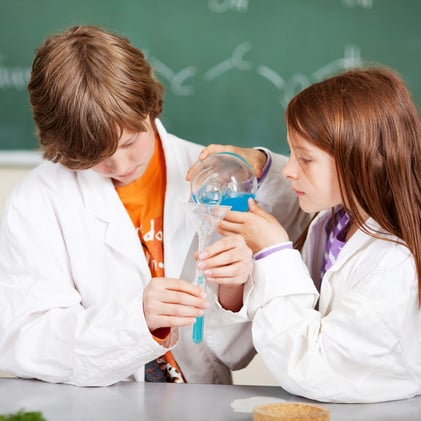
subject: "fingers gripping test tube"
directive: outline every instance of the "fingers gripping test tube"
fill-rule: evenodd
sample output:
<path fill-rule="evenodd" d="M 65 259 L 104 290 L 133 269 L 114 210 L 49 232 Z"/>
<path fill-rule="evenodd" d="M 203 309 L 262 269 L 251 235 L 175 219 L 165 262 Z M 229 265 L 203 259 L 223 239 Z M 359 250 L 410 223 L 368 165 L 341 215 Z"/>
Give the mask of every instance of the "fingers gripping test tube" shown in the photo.
<path fill-rule="evenodd" d="M 191 220 L 195 228 L 199 241 L 199 246 L 198 251 L 199 253 L 207 247 L 219 221 L 224 217 L 230 206 L 198 204 L 189 202 L 187 205 L 189 209 Z M 204 326 L 204 316 L 198 316 L 193 326 L 193 331 L 192 338 L 195 343 L 199 343 L 203 340 Z M 198 270 L 197 276 L 195 282 L 202 290 L 206 290 L 206 279 L 202 271 Z"/>

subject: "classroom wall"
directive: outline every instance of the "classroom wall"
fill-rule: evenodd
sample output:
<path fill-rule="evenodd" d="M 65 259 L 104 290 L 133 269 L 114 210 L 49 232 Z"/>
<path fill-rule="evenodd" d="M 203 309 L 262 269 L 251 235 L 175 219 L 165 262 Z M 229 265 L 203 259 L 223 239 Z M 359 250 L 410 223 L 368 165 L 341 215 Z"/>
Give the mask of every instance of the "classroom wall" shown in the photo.
<path fill-rule="evenodd" d="M 275 381 L 268 371 L 259 357 L 256 357 L 246 369 L 240 370 L 234 373 L 234 383 L 237 384 L 262 385 L 276 385 Z M 0 215 L 2 215 L 5 202 L 8 195 L 16 184 L 26 175 L 31 168 L 31 166 L 14 166 L 4 168 L 0 167 Z M 8 376 L 7 373 L 0 371 L 0 377 Z"/>
<path fill-rule="evenodd" d="M 16 184 L 24 177 L 31 168 L 32 167 L 24 167 L 21 166 L 17 167 L 0 167 L 0 209 L 2 214 L 3 209 L 6 199 L 8 195 Z"/>

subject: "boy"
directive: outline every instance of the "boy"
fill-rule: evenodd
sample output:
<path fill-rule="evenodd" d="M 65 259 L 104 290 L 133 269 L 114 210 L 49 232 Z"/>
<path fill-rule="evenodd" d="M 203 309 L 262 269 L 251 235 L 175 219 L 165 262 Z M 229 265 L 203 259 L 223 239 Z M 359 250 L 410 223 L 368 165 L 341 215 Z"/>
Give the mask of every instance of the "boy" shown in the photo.
<path fill-rule="evenodd" d="M 221 383 L 231 383 L 231 369 L 243 368 L 254 355 L 249 324 L 241 310 L 230 308 L 230 294 L 234 288 L 244 288 L 252 268 L 251 252 L 240 235 L 221 238 L 217 244 L 213 277 L 218 281 L 205 298 L 192 282 L 195 278 L 196 265 L 194 255 L 197 245 L 195 233 L 182 206 L 191 196 L 184 176 L 203 148 L 168 134 L 158 119 L 162 109 L 162 89 L 140 51 L 123 38 L 95 27 L 81 26 L 51 37 L 37 50 L 29 85 L 29 94 L 37 131 L 46 161 L 34 170 L 13 192 L 6 208 L 0 234 L 0 368 L 17 376 L 84 386 L 109 385 L 122 380 Z M 292 228 L 300 218 L 295 201 L 273 182 L 269 173 L 259 192 L 260 198 L 273 197 L 285 201 L 283 223 Z M 191 325 L 206 309 L 206 334 L 203 342 L 197 346 L 191 340 Z M 248 150 L 244 153 L 262 155 L 258 150 Z M 270 169 L 279 173 L 278 163 Z"/>

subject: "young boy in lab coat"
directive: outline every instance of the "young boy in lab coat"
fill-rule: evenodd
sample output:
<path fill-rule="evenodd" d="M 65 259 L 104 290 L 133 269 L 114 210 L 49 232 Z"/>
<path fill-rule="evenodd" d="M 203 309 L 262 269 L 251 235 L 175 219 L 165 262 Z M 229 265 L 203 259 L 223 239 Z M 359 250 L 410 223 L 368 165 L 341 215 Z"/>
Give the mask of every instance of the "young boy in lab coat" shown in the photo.
<path fill-rule="evenodd" d="M 168 134 L 158 118 L 162 109 L 162 88 L 141 52 L 125 39 L 96 27 L 82 26 L 48 38 L 36 52 L 29 85 L 29 93 L 37 132 L 46 160 L 30 173 L 9 197 L 0 231 L 0 369 L 20 377 L 85 386 L 109 385 L 122 380 L 216 383 L 231 383 L 231 369 L 243 368 L 254 355 L 249 322 L 243 322 L 241 302 L 232 300 L 249 280 L 252 265 L 251 252 L 240 235 L 222 237 L 216 244 L 211 268 L 213 283 L 206 296 L 192 283 L 195 278 L 197 238 L 183 206 L 191 197 L 185 174 L 198 157 L 202 147 Z M 297 233 L 305 220 L 288 188 L 278 184 L 278 175 L 285 160 L 274 155 L 269 172 L 263 180 L 257 197 L 279 210 L 280 222 Z M 191 340 L 191 327 L 197 317 L 206 311 L 206 330 L 203 342 L 196 344 Z M 243 150 L 244 154 L 264 162 L 267 156 L 256 150 Z"/>

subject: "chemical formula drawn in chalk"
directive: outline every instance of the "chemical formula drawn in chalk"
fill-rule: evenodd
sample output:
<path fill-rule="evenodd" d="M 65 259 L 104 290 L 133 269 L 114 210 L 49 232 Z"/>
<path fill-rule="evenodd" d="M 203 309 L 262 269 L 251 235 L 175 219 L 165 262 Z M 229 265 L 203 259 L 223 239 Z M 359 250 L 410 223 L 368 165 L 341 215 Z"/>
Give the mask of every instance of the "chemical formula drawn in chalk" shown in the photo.
<path fill-rule="evenodd" d="M 25 90 L 30 76 L 30 68 L 28 67 L 13 66 L 9 67 L 5 64 L 5 60 L 4 56 L 0 53 L 0 90 L 4 89 L 8 89 Z"/>
<path fill-rule="evenodd" d="M 155 70 L 162 78 L 166 80 L 170 91 L 175 95 L 183 96 L 194 95 L 195 91 L 194 84 L 196 77 L 202 77 L 204 81 L 210 83 L 219 78 L 232 71 L 254 72 L 257 76 L 265 79 L 270 83 L 280 92 L 279 99 L 279 103 L 285 108 L 289 101 L 296 93 L 312 83 L 326 78 L 331 75 L 340 71 L 362 66 L 363 62 L 361 56 L 360 47 L 350 45 L 344 47 L 344 53 L 342 58 L 333 60 L 309 75 L 298 72 L 294 73 L 290 78 L 286 79 L 275 70 L 263 64 L 257 65 L 246 59 L 246 54 L 253 49 L 250 42 L 245 42 L 238 45 L 233 51 L 230 57 L 221 61 L 206 71 L 201 76 L 196 66 L 188 66 L 176 72 L 155 57 L 151 57 L 150 61 Z"/>
<path fill-rule="evenodd" d="M 244 13 L 248 11 L 249 5 L 249 0 L 208 0 L 208 9 L 212 12 L 222 14 L 220 13 L 233 12 L 239 12 Z M 348 8 L 359 7 L 369 9 L 373 8 L 374 0 L 341 0 L 344 7 Z"/>
<path fill-rule="evenodd" d="M 230 11 L 243 12 L 247 12 L 249 3 L 249 0 L 208 0 L 208 7 L 211 12 L 220 13 L 224 13 Z"/>
<path fill-rule="evenodd" d="M 346 7 L 348 8 L 359 7 L 369 9 L 373 8 L 374 2 L 374 0 L 342 0 L 342 4 Z"/>

